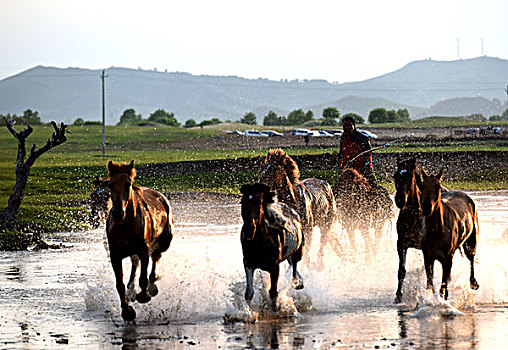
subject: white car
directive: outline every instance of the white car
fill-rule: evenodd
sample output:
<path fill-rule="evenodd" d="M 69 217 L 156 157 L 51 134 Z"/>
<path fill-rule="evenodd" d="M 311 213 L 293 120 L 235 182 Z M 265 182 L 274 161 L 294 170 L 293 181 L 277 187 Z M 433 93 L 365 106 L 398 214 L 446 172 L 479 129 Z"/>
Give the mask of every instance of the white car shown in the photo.
<path fill-rule="evenodd" d="M 315 130 L 305 129 L 296 129 L 293 134 L 296 136 L 320 136 L 319 131 Z"/>
<path fill-rule="evenodd" d="M 276 136 L 280 137 L 284 136 L 283 134 L 274 130 L 264 130 L 260 132 L 269 136 Z"/>
<path fill-rule="evenodd" d="M 379 137 L 377 135 L 366 130 L 361 129 L 357 129 L 357 131 L 366 136 L 370 138 L 375 138 Z"/>
<path fill-rule="evenodd" d="M 268 135 L 262 133 L 257 130 L 246 130 L 245 132 L 245 136 L 262 137 L 268 137 Z"/>
<path fill-rule="evenodd" d="M 319 132 L 320 136 L 325 137 L 334 137 L 334 135 L 324 130 L 319 130 Z"/>

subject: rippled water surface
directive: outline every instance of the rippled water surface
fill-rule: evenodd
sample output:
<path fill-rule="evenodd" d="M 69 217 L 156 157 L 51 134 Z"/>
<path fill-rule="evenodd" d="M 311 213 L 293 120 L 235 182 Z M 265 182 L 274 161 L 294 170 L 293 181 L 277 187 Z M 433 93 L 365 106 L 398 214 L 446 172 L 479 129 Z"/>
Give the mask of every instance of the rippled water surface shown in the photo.
<path fill-rule="evenodd" d="M 469 261 L 459 253 L 455 256 L 448 303 L 433 297 L 426 292 L 421 252 L 409 250 L 403 305 L 393 305 L 397 281 L 397 264 L 395 224 L 387 228 L 387 232 L 375 251 L 365 254 L 362 249 L 353 252 L 343 240 L 343 251 L 339 257 L 329 247 L 325 251 L 325 268 L 319 271 L 307 265 L 300 267 L 306 288 L 296 292 L 289 286 L 290 272 L 285 262 L 282 266 L 279 286 L 281 311 L 275 314 L 268 310 L 265 282 L 270 278 L 260 271 L 255 274 L 256 286 L 253 308 L 258 312 L 257 322 L 252 322 L 256 316 L 243 302 L 245 282 L 239 236 L 241 221 L 238 204 L 234 201 L 218 202 L 182 201 L 173 203 L 177 223 L 173 243 L 160 262 L 159 295 L 146 305 L 133 304 L 137 314 L 136 322 L 125 323 L 120 316 L 119 304 L 102 231 L 63 234 L 60 240 L 64 242 L 65 249 L 44 251 L 0 252 L 0 348 L 36 348 L 60 346 L 102 348 L 126 347 L 157 348 L 293 348 L 298 349 L 345 348 L 504 348 L 508 342 L 508 193 L 479 192 L 471 194 L 479 206 L 480 224 L 480 240 L 477 254 L 476 275 L 481 287 L 477 292 L 469 289 Z M 441 276 L 440 264 L 436 264 L 436 280 Z M 124 267 L 130 267 L 126 258 Z"/>

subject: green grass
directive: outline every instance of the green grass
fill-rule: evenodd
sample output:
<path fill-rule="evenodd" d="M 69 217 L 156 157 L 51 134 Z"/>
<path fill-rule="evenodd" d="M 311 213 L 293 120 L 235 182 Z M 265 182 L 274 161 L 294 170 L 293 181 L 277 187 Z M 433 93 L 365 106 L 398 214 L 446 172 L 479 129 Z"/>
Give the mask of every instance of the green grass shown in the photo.
<path fill-rule="evenodd" d="M 20 211 L 20 227 L 28 232 L 38 229 L 44 232 L 53 232 L 84 229 L 88 207 L 81 202 L 89 198 L 95 176 L 106 176 L 106 162 L 110 159 L 117 161 L 128 161 L 134 158 L 137 165 L 182 161 L 216 159 L 229 159 L 241 157 L 258 157 L 266 155 L 265 149 L 247 150 L 205 149 L 179 150 L 170 148 L 171 143 L 194 138 L 199 145 L 199 138 L 222 136 L 222 129 L 242 129 L 236 124 L 232 126 L 218 125 L 201 129 L 187 129 L 162 126 L 157 128 L 143 127 L 107 127 L 107 156 L 102 158 L 102 126 L 71 126 L 68 141 L 44 154 L 38 159 L 32 168 L 24 199 Z M 206 191 L 230 193 L 237 193 L 241 184 L 255 181 L 259 175 L 247 169 L 243 172 L 231 174 L 192 173 L 183 175 L 159 177 L 146 175 L 137 177 L 137 182 L 142 185 L 156 188 L 162 192 L 183 191 Z M 0 211 L 5 208 L 15 183 L 15 166 L 17 150 L 17 142 L 4 126 L 0 130 Z M 446 184 L 449 188 L 476 189 L 491 189 L 508 188 L 507 178 L 508 173 L 504 172 L 482 172 L 477 175 Z M 405 152 L 487 150 L 506 150 L 506 148 L 478 142 L 472 145 L 432 146 L 417 148 L 399 148 L 398 152 Z M 27 153 L 33 144 L 42 147 L 53 131 L 52 126 L 37 126 L 27 141 Z M 290 148 L 289 155 L 317 154 L 328 153 L 335 150 L 328 148 L 302 148 Z M 316 172 L 302 171 L 302 177 L 319 177 L 331 183 L 335 181 L 336 174 L 331 171 Z M 392 179 L 380 179 L 381 184 L 393 191 Z M 17 126 L 16 130 L 21 131 L 25 127 Z"/>

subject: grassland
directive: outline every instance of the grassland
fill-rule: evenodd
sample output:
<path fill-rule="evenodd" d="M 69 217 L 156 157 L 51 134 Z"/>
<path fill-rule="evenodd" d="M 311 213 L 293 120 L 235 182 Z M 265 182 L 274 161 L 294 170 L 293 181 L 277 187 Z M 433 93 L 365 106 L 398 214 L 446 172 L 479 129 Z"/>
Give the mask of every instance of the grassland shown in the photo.
<path fill-rule="evenodd" d="M 71 126 L 67 142 L 41 156 L 32 168 L 23 203 L 20 212 L 20 228 L 25 231 L 57 232 L 67 230 L 83 230 L 87 225 L 88 200 L 96 176 L 106 176 L 106 162 L 110 159 L 117 161 L 126 161 L 135 158 L 138 166 L 154 163 L 160 163 L 217 159 L 233 159 L 241 157 L 258 157 L 266 154 L 266 148 L 258 146 L 253 148 L 239 149 L 232 147 L 224 147 L 210 141 L 217 140 L 222 134 L 220 125 L 209 128 L 188 130 L 183 128 L 159 127 L 118 127 L 110 126 L 106 128 L 107 142 L 106 147 L 107 157 L 102 157 L 102 126 Z M 233 173 L 187 173 L 170 176 L 143 175 L 137 179 L 140 184 L 153 187 L 163 192 L 186 191 L 203 191 L 237 193 L 240 184 L 257 180 L 258 174 L 248 169 Z M 5 208 L 15 183 L 15 169 L 17 149 L 17 142 L 4 126 L 0 131 L 0 211 Z M 452 188 L 477 189 L 508 188 L 505 171 L 490 173 L 478 173 L 472 180 L 465 178 L 446 185 Z M 422 152 L 440 150 L 452 151 L 463 150 L 506 150 L 506 147 L 486 142 L 473 145 L 446 145 L 431 147 L 412 148 L 409 150 Z M 27 139 L 27 152 L 34 143 L 39 147 L 43 145 L 53 132 L 52 128 L 47 126 L 34 127 L 32 135 Z M 292 155 L 311 154 L 319 154 L 334 151 L 329 148 L 316 148 L 294 147 L 290 150 Z M 335 174 L 331 171 L 311 172 L 303 170 L 301 175 L 306 177 L 315 176 L 328 180 L 333 179 Z M 388 178 L 382 184 L 393 192 L 393 186 Z M 248 128 L 248 126 L 235 125 L 234 129 Z M 191 143 L 194 147 L 181 147 Z M 19 132 L 23 127 L 18 125 L 16 128 Z M 406 151 L 402 146 L 400 152 Z"/>

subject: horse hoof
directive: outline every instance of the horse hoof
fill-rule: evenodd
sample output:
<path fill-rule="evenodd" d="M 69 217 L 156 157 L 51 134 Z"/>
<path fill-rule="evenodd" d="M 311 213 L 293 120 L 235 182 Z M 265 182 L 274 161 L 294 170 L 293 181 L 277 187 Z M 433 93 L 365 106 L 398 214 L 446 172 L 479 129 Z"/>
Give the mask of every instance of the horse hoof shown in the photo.
<path fill-rule="evenodd" d="M 148 292 L 151 297 L 155 297 L 158 293 L 158 289 L 156 285 L 154 284 L 150 284 L 148 288 Z"/>
<path fill-rule="evenodd" d="M 293 281 L 293 288 L 296 290 L 300 290 L 304 288 L 304 286 L 303 281 L 295 279 Z"/>
<path fill-rule="evenodd" d="M 140 292 L 136 297 L 136 301 L 139 303 L 147 303 L 151 300 L 151 296 L 150 296 L 145 292 Z"/>
<path fill-rule="evenodd" d="M 126 321 L 133 321 L 136 317 L 136 313 L 134 309 L 130 306 L 129 305 L 126 309 L 122 309 L 122 315 L 121 313 L 122 318 Z"/>
<path fill-rule="evenodd" d="M 470 281 L 470 286 L 472 290 L 476 290 L 480 287 L 479 286 L 478 282 L 474 279 Z"/>

